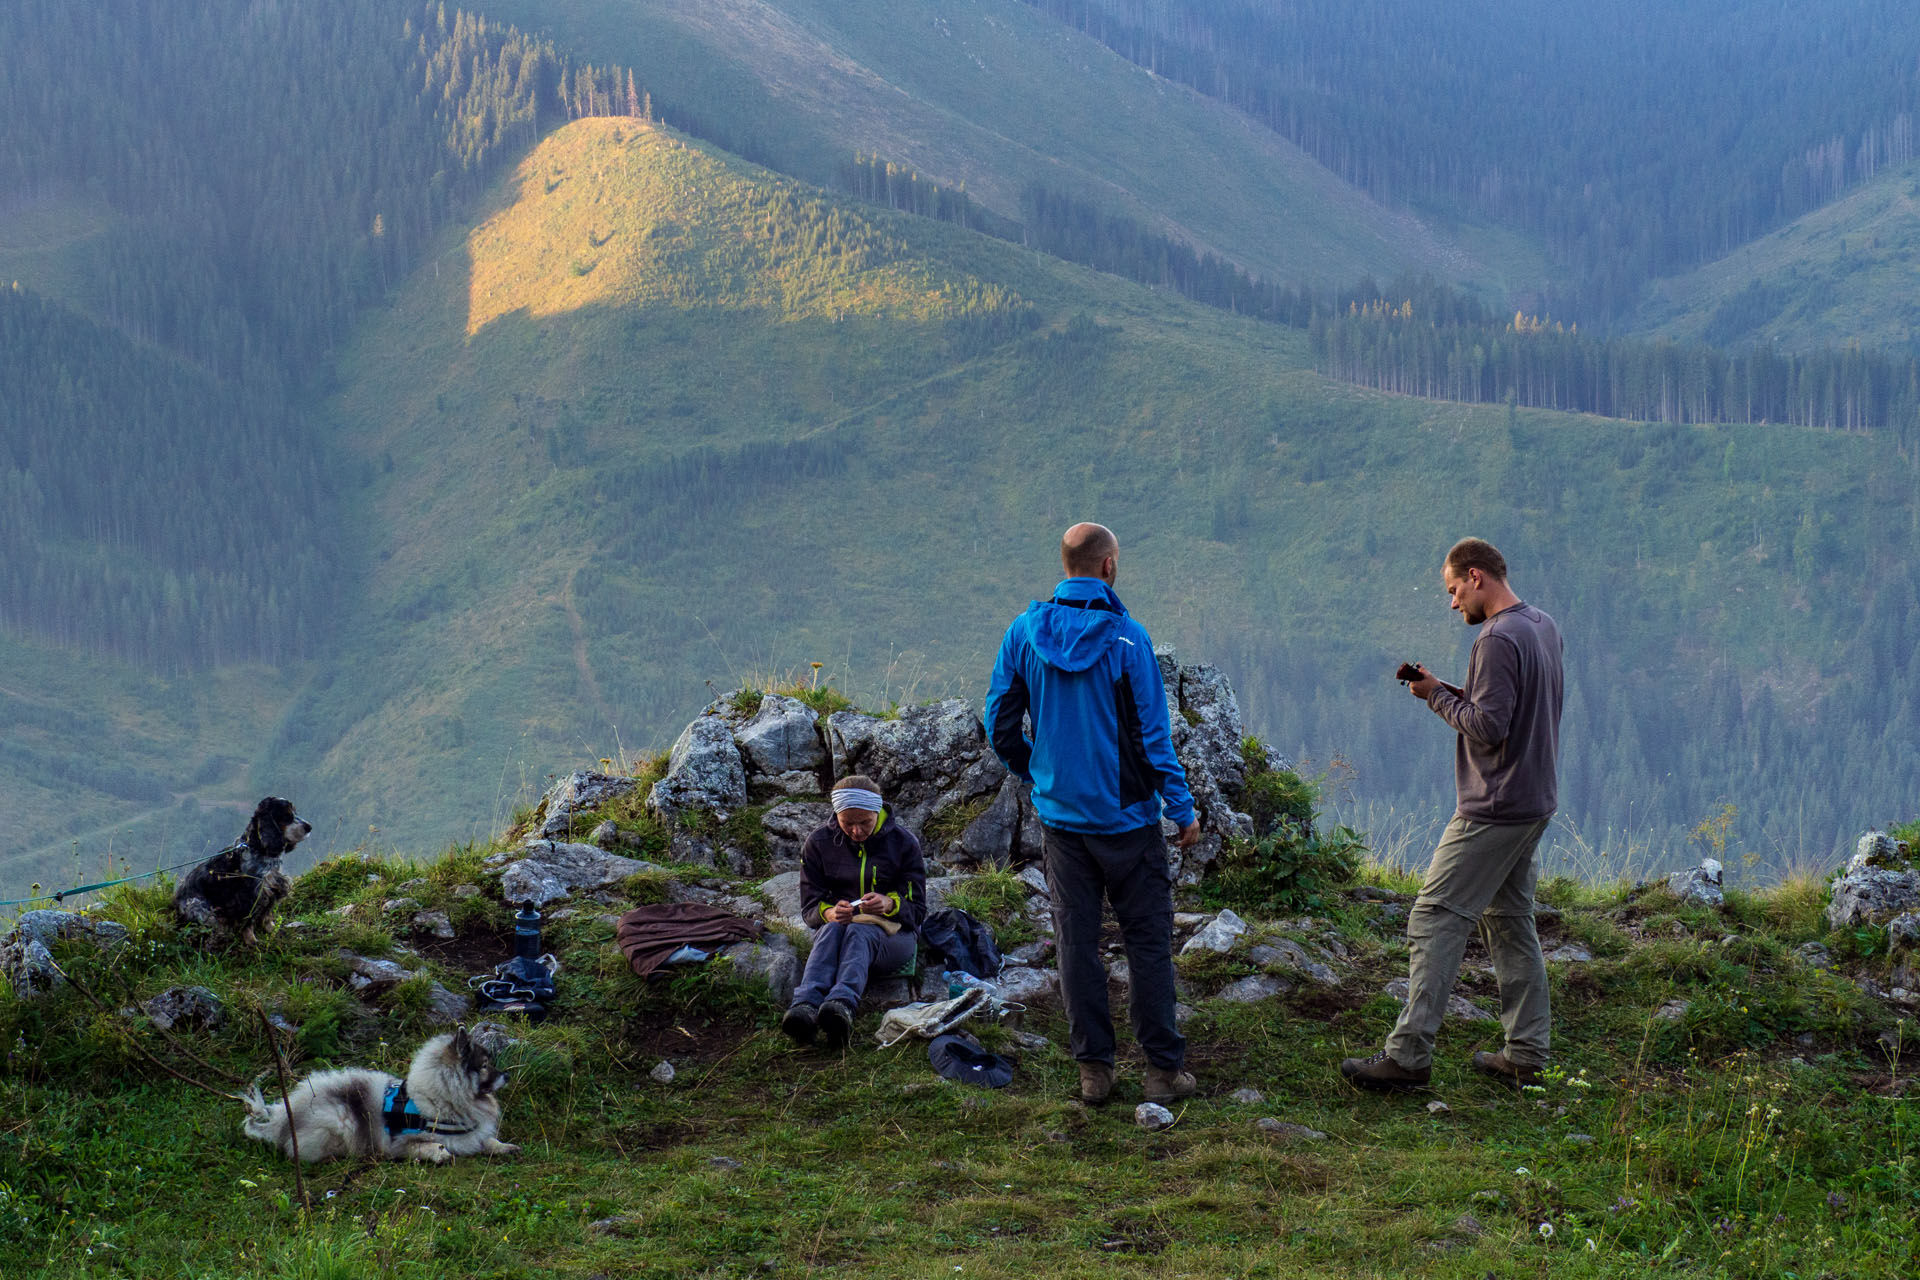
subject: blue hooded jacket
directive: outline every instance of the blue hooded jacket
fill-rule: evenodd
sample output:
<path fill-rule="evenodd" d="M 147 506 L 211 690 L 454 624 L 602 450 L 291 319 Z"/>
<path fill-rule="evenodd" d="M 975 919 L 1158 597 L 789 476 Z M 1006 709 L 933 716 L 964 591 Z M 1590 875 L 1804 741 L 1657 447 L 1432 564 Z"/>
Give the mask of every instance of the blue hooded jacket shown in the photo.
<path fill-rule="evenodd" d="M 1060 582 L 1051 601 L 1033 603 L 1007 630 L 996 662 L 986 706 L 986 722 L 994 751 L 1014 774 L 1033 785 L 1035 807 L 1045 826 L 1078 833 L 1113 834 L 1158 824 L 1163 814 L 1184 828 L 1195 816 L 1183 769 L 1174 751 L 1161 672 L 1146 630 L 1133 620 L 1111 587 L 1100 579 L 1079 577 Z M 1022 720 L 1031 719 L 1032 737 L 1028 737 Z"/>

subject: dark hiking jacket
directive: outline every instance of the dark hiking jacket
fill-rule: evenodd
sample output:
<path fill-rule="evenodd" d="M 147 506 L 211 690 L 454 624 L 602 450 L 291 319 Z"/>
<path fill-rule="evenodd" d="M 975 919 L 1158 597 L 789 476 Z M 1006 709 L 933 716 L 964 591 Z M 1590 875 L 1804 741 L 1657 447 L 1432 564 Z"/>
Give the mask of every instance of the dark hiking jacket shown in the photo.
<path fill-rule="evenodd" d="M 891 898 L 891 908 L 881 914 L 915 932 L 925 914 L 925 864 L 918 839 L 883 810 L 875 831 L 862 844 L 855 844 L 831 818 L 810 835 L 802 851 L 801 902 L 803 920 L 812 929 L 823 925 L 822 909 L 843 900 L 855 902 L 867 892 L 876 892 Z"/>

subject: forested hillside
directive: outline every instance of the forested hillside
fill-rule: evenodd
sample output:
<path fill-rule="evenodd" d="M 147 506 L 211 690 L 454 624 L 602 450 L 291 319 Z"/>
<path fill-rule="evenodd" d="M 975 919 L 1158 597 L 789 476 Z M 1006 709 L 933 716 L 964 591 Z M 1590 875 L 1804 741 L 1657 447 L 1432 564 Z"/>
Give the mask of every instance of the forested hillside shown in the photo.
<path fill-rule="evenodd" d="M 1920 97 L 1920 20 L 1903 0 L 1847 0 L 1815 6 L 1754 6 L 1734 0 L 1613 0 L 1581 5 L 1545 5 L 1518 0 L 1433 4 L 1423 0 L 1027 0 L 1153 72 L 1230 103 L 1307 150 L 1331 170 L 1385 202 L 1463 208 L 1539 237 L 1572 280 L 1539 304 L 1597 324 L 1626 316 L 1647 280 L 1706 261 L 1914 156 L 1914 108 Z"/>

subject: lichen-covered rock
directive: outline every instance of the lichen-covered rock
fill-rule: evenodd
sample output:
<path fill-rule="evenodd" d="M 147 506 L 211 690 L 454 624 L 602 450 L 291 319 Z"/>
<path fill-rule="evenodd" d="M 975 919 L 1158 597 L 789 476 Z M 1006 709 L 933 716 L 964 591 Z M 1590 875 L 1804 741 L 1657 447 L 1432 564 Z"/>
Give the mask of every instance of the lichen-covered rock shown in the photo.
<path fill-rule="evenodd" d="M 733 965 L 736 975 L 745 981 L 764 981 L 775 1001 L 783 1008 L 790 1002 L 801 975 L 800 960 L 794 944 L 783 934 L 770 932 L 761 941 L 736 943 L 723 949 L 715 959 L 724 958 Z"/>
<path fill-rule="evenodd" d="M 686 726 L 670 751 L 667 774 L 649 791 L 648 808 L 663 821 L 673 822 L 690 810 L 729 812 L 745 804 L 748 797 L 746 768 L 728 720 L 711 708 Z"/>
<path fill-rule="evenodd" d="M 774 805 L 761 817 L 761 826 L 766 837 L 772 870 L 782 872 L 799 869 L 804 843 L 812 832 L 832 818 L 831 805 L 821 802 L 791 801 Z"/>
<path fill-rule="evenodd" d="M 1849 873 L 1871 867 L 1879 867 L 1891 869 L 1907 869 L 1909 849 L 1905 842 L 1899 841 L 1884 832 L 1870 831 L 1861 836 L 1856 844 L 1856 849 L 1847 866 Z"/>
<path fill-rule="evenodd" d="M 775 875 L 760 885 L 760 892 L 770 904 L 770 914 L 774 918 L 803 928 L 801 896 L 801 871 L 793 870 Z"/>
<path fill-rule="evenodd" d="M 752 718 L 733 733 L 734 740 L 750 776 L 767 781 L 783 794 L 801 794 L 820 791 L 819 773 L 828 759 L 817 725 L 817 714 L 801 700 L 783 695 L 766 695 Z"/>
<path fill-rule="evenodd" d="M 1835 881 L 1827 913 L 1828 927 L 1838 930 L 1865 924 L 1878 924 L 1920 907 L 1920 872 L 1863 864 L 1856 869 L 1851 867 Z"/>
<path fill-rule="evenodd" d="M 433 982 L 428 990 L 428 1006 L 425 1012 L 425 1018 L 430 1025 L 452 1026 L 464 1021 L 471 1011 L 472 1003 L 470 998 L 447 988 L 438 982 Z"/>
<path fill-rule="evenodd" d="M 977 865 L 1002 866 L 1010 861 L 1018 846 L 1021 819 L 1018 791 L 1021 784 L 1010 775 L 1004 779 L 993 801 L 984 812 L 964 829 L 948 855 L 951 859 Z"/>
<path fill-rule="evenodd" d="M 1003 968 L 994 980 L 1001 1000 L 1030 1005 L 1058 997 L 1059 976 L 1056 970 L 1022 965 L 1011 965 Z"/>
<path fill-rule="evenodd" d="M 1888 921 L 1887 929 L 1890 949 L 1896 951 L 1904 950 L 1920 944 L 1920 914 L 1906 912 Z"/>
<path fill-rule="evenodd" d="M 565 775 L 548 788 L 535 812 L 532 839 L 567 840 L 585 832 L 575 830 L 574 815 L 595 810 L 632 791 L 637 785 L 633 779 L 579 770 Z"/>
<path fill-rule="evenodd" d="M 219 1029 L 225 1022 L 224 1006 L 216 994 L 205 986 L 172 986 L 141 1005 L 142 1010 L 153 1023 L 165 1030 L 184 1029 L 211 1031 Z"/>
<path fill-rule="evenodd" d="M 1171 1127 L 1175 1120 L 1172 1112 L 1160 1104 L 1145 1101 L 1137 1106 L 1135 1112 L 1135 1121 L 1139 1127 L 1149 1132 L 1156 1132 Z"/>
<path fill-rule="evenodd" d="M 614 854 L 590 845 L 542 841 L 525 846 L 501 874 L 501 890 L 504 901 L 538 906 L 582 892 L 608 888 L 637 872 L 659 869 L 652 864 Z"/>
<path fill-rule="evenodd" d="M 361 994 L 376 995 L 414 977 L 415 973 L 390 960 L 360 956 L 343 949 L 339 954 L 349 967 L 348 985 Z"/>
<path fill-rule="evenodd" d="M 1722 867 L 1718 861 L 1708 858 L 1697 867 L 1672 873 L 1667 880 L 1667 889 L 1684 903 L 1717 907 L 1723 904 Z"/>
<path fill-rule="evenodd" d="M 1447 1017 L 1473 1021 L 1497 1021 L 1495 1015 L 1477 1006 L 1455 991 L 1450 994 L 1446 1010 Z M 1410 990 L 1410 982 L 1405 978 L 1392 980 L 1383 988 L 1383 992 L 1403 1005 L 1408 1001 Z"/>
<path fill-rule="evenodd" d="M 1288 993 L 1294 988 L 1287 980 L 1268 974 L 1257 974 L 1243 977 L 1225 987 L 1216 994 L 1216 999 L 1231 1003 L 1253 1003 Z"/>
<path fill-rule="evenodd" d="M 45 995 L 66 984 L 51 953 L 55 942 L 85 942 L 102 951 L 111 951 L 125 942 L 130 932 L 119 923 L 61 910 L 44 909 L 23 913 L 15 923 L 15 927 L 0 943 L 0 974 L 4 974 L 17 997 L 26 1000 Z"/>
<path fill-rule="evenodd" d="M 947 809 L 996 796 L 1008 774 L 990 749 L 981 720 L 963 699 L 949 698 L 927 706 L 908 708 L 892 719 L 838 711 L 828 718 L 826 735 L 834 777 L 860 772 L 876 780 L 886 798 L 892 817 L 920 835 L 930 857 L 948 861 L 953 855 L 926 836 L 928 820 Z"/>
<path fill-rule="evenodd" d="M 1205 926 L 1189 939 L 1181 949 L 1183 954 L 1198 951 L 1210 951 L 1224 954 L 1231 949 L 1235 941 L 1247 931 L 1247 925 L 1238 915 L 1229 909 L 1223 909 Z"/>
<path fill-rule="evenodd" d="M 411 924 L 413 932 L 441 939 L 452 939 L 457 935 L 449 915 L 444 911 L 433 910 L 419 912 L 413 916 Z"/>

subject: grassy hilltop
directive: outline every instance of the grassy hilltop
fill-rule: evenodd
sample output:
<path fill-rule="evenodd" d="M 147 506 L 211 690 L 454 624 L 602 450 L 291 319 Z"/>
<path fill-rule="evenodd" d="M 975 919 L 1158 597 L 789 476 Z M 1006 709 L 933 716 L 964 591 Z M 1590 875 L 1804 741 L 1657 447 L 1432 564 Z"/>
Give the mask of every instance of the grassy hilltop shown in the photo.
<path fill-rule="evenodd" d="M 1912 982 L 1912 952 L 1889 958 L 1884 929 L 1826 933 L 1819 880 L 1729 895 L 1725 907 L 1681 906 L 1663 890 L 1545 881 L 1542 932 L 1550 949 L 1573 948 L 1551 964 L 1558 1065 L 1541 1087 L 1518 1094 L 1466 1071 L 1470 1050 L 1498 1041 L 1494 1024 L 1455 1016 L 1442 1029 L 1432 1094 L 1388 1099 L 1353 1092 L 1333 1071 L 1340 1055 L 1377 1045 L 1398 1007 L 1381 987 L 1406 973 L 1399 897 L 1412 882 L 1376 867 L 1319 906 L 1259 914 L 1234 953 L 1181 958 L 1190 1057 L 1203 1086 L 1165 1133 L 1135 1127 L 1139 1058 L 1125 1041 L 1115 1105 L 1082 1108 L 1058 1010 L 1040 1004 L 1024 1023 L 1052 1043 L 1021 1047 L 1004 1027 L 979 1026 L 984 1043 L 1019 1059 L 1014 1084 L 999 1093 L 940 1082 L 919 1047 L 873 1048 L 869 1009 L 843 1062 L 789 1046 L 766 993 L 714 967 L 642 984 L 612 946 L 611 912 L 702 886 L 751 895 L 756 887 L 687 868 L 630 877 L 603 904 L 550 914 L 545 940 L 563 962 L 556 1017 L 533 1029 L 510 1019 L 503 1137 L 525 1148 L 517 1161 L 463 1160 L 448 1168 L 337 1163 L 306 1171 L 307 1214 L 288 1163 L 239 1134 L 240 1107 L 162 1073 L 159 1063 L 223 1092 L 272 1067 L 261 1014 L 279 1014 L 295 1072 L 349 1064 L 400 1070 L 425 1034 L 430 983 L 455 987 L 508 952 L 510 928 L 485 845 L 422 860 L 333 859 L 298 880 L 282 926 L 251 954 L 212 951 L 174 925 L 164 885 L 114 891 L 99 908 L 133 933 L 110 958 L 61 942 L 55 957 L 102 1005 L 72 989 L 29 1003 L 0 992 L 0 1270 L 9 1276 L 279 1278 L 808 1276 L 1494 1276 L 1893 1277 L 1913 1274 L 1920 1192 L 1910 1012 L 1867 988 Z M 1248 1004 L 1221 997 L 1226 984 L 1260 972 L 1248 945 L 1287 940 L 1325 958 L 1339 978 Z M 142 1016 L 107 1013 L 181 983 L 205 985 L 226 1005 L 224 1028 L 159 1035 Z M 1022 924 L 1023 887 L 1002 870 L 954 890 L 1001 930 Z M 353 995 L 341 949 L 395 959 L 419 974 L 377 998 Z M 392 949 L 415 906 L 383 907 L 394 898 L 449 911 L 459 936 Z M 1476 947 L 1459 993 L 1490 1009 L 1494 984 Z M 648 1078 L 662 1059 L 677 1072 L 669 1085 Z"/>
<path fill-rule="evenodd" d="M 1303 333 L 1210 310 L 969 232 L 828 197 L 671 132 L 612 118 L 569 125 L 530 153 L 475 228 L 445 246 L 345 352 L 327 413 L 344 459 L 352 580 L 338 651 L 291 703 L 255 776 L 296 780 L 329 848 L 488 836 L 557 763 L 662 749 L 715 685 L 777 677 L 813 662 L 873 703 L 980 692 L 1006 618 L 1056 580 L 1052 541 L 1070 520 L 1091 515 L 1120 529 L 1126 551 L 1121 593 L 1160 639 L 1229 670 L 1254 722 L 1290 750 L 1346 754 L 1360 766 L 1362 794 L 1411 812 L 1442 805 L 1446 736 L 1406 732 L 1419 719 L 1384 674 L 1406 654 L 1459 664 L 1468 638 L 1437 598 L 1432 562 L 1453 537 L 1470 527 L 1516 546 L 1522 589 L 1561 616 L 1576 641 L 1569 790 L 1597 827 L 1634 817 L 1642 857 L 1685 857 L 1677 832 L 1724 798 L 1739 801 L 1768 860 L 1812 852 L 1899 802 L 1899 761 L 1881 752 L 1840 792 L 1808 776 L 1767 775 L 1710 751 L 1687 721 L 1725 679 L 1814 715 L 1868 603 L 1848 580 L 1905 549 L 1912 494 L 1874 477 L 1905 474 L 1874 438 L 1780 429 L 1674 429 L 1384 396 L 1336 385 L 1312 373 Z M 1845 495 L 1884 488 L 1891 518 L 1871 518 Z"/>

